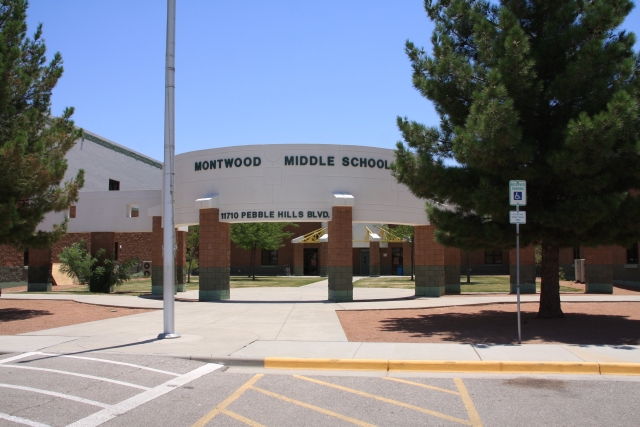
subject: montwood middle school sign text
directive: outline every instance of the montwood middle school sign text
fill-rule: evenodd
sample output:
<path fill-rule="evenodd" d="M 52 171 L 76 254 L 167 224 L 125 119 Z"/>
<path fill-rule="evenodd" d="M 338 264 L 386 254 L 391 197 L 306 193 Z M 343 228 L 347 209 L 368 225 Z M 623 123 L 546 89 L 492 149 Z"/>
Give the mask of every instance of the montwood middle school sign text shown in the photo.
<path fill-rule="evenodd" d="M 228 168 L 255 167 L 260 166 L 262 162 L 260 157 L 238 157 L 222 159 L 197 161 L 194 164 L 194 170 L 198 171 Z M 301 155 L 284 156 L 284 166 L 323 166 L 332 167 L 336 165 L 335 156 L 327 156 Z M 390 170 L 388 160 L 362 157 L 349 157 L 345 156 L 341 158 L 341 165 L 345 167 L 376 168 Z"/>

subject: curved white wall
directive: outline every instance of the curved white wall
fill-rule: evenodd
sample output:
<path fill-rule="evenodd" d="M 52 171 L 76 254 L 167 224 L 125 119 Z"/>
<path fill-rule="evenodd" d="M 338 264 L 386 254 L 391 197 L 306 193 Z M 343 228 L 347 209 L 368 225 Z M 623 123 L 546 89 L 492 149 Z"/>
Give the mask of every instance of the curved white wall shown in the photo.
<path fill-rule="evenodd" d="M 220 209 L 222 222 L 273 221 L 329 221 L 332 207 L 338 201 L 333 193 L 347 193 L 353 195 L 353 222 L 419 225 L 429 224 L 425 209 L 425 203 L 411 194 L 405 186 L 396 182 L 388 168 L 395 158 L 392 150 L 368 147 L 336 145 L 304 144 L 282 144 L 278 145 L 259 145 L 221 148 L 184 153 L 176 156 L 175 165 L 175 223 L 177 227 L 199 223 L 199 215 L 195 200 L 215 196 L 211 203 Z"/>

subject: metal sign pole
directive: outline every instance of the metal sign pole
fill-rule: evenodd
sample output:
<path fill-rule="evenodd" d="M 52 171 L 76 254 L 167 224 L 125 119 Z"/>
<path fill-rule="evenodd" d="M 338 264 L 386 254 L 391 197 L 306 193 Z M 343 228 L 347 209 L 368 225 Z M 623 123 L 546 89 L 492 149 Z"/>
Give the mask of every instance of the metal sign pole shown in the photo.
<path fill-rule="evenodd" d="M 164 332 L 158 335 L 158 339 L 179 338 L 180 334 L 175 332 L 174 325 L 175 321 L 174 316 L 175 262 L 175 230 L 174 226 L 173 197 L 174 160 L 175 146 L 175 35 L 176 13 L 176 0 L 167 0 L 166 64 L 165 73 L 165 111 L 163 189 L 163 300 Z"/>
<path fill-rule="evenodd" d="M 520 300 L 520 265 L 519 230 L 519 222 L 516 225 L 516 234 L 517 246 L 516 250 L 517 266 L 517 312 L 518 334 L 518 343 L 521 344 L 521 323 Z M 516 205 L 516 212 L 519 212 L 519 205 Z"/>

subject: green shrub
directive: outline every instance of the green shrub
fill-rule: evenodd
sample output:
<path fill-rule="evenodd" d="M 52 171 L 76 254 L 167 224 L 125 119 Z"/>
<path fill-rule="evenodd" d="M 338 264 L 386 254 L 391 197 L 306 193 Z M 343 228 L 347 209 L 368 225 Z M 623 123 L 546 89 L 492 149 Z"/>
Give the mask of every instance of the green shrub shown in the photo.
<path fill-rule="evenodd" d="M 84 240 L 80 240 L 69 247 L 64 247 L 59 256 L 61 263 L 60 271 L 68 276 L 68 277 L 77 279 L 79 283 L 83 285 L 88 283 L 93 273 L 93 267 L 97 261 L 87 250 L 86 245 Z"/>
<path fill-rule="evenodd" d="M 110 293 L 111 287 L 121 285 L 122 283 L 131 279 L 131 271 L 139 262 L 138 258 L 129 259 L 121 264 L 111 257 L 103 260 L 102 264 L 93 268 L 93 273 L 89 282 L 89 289 L 91 292 Z M 105 249 L 100 249 L 96 254 L 98 259 L 103 258 L 105 254 Z"/>
<path fill-rule="evenodd" d="M 566 279 L 565 273 L 562 267 L 560 267 L 559 270 L 559 280 L 560 280 L 564 281 L 568 279 Z"/>

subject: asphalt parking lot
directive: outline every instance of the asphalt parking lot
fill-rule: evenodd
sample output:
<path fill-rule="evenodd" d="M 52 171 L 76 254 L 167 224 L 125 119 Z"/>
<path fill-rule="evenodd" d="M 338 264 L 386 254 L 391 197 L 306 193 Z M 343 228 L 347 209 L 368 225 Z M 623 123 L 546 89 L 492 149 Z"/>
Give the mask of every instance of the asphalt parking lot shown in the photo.
<path fill-rule="evenodd" d="M 158 356 L 85 353 L 66 355 L 33 352 L 0 355 L 0 426 L 130 426 L 134 425 L 173 426 L 398 426 L 484 426 L 527 425 L 600 426 L 605 425 L 634 426 L 640 423 L 635 396 L 640 395 L 640 383 L 636 377 L 605 378 L 596 376 L 570 377 L 496 376 L 482 377 L 407 374 L 393 377 L 382 374 L 316 371 L 271 373 L 265 370 L 230 368 L 189 360 Z"/>

